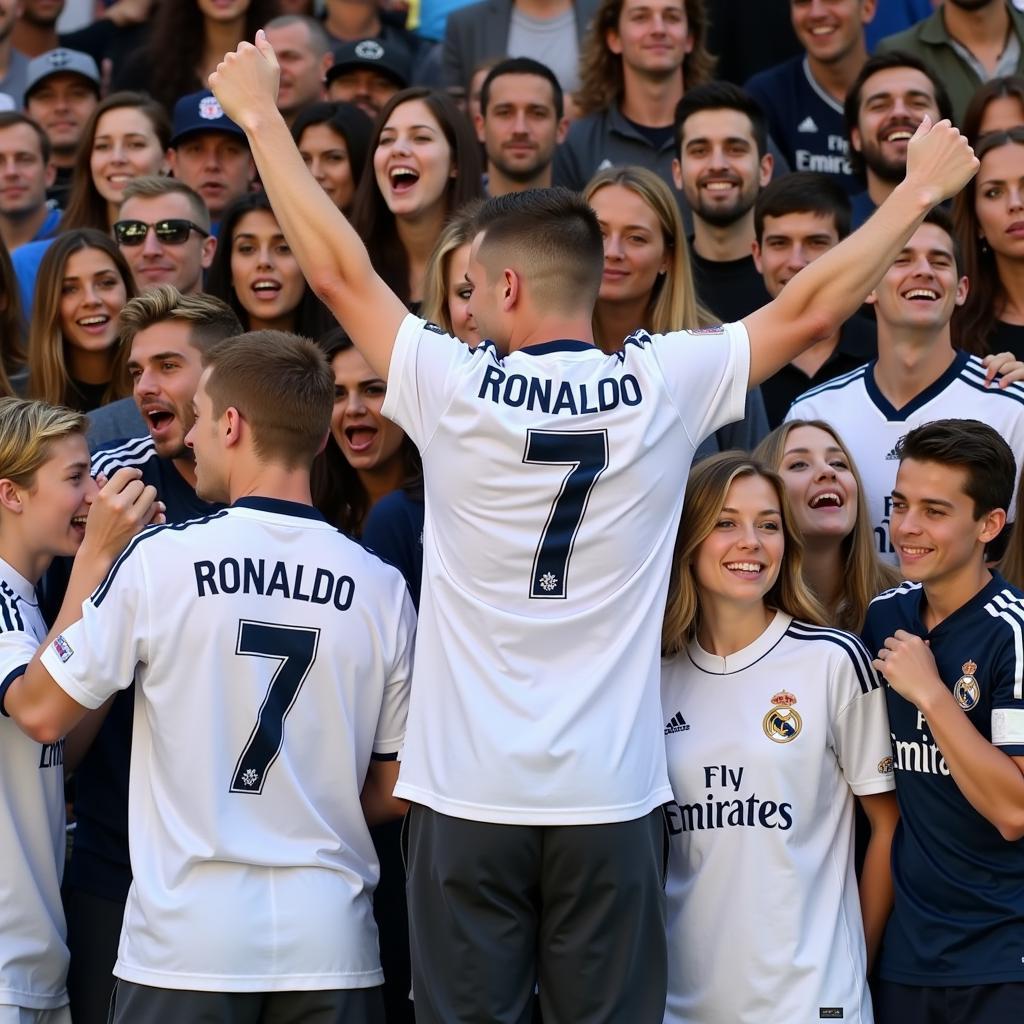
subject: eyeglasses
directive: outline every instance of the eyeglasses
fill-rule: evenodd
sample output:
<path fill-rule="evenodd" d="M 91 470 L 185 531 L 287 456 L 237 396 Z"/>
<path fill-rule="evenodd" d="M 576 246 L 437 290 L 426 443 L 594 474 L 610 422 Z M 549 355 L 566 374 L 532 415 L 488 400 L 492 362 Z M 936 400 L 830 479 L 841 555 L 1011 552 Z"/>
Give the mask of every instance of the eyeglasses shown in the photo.
<path fill-rule="evenodd" d="M 191 231 L 195 231 L 203 237 L 208 237 L 210 233 L 198 225 L 186 219 L 163 219 L 152 224 L 137 220 L 122 220 L 114 223 L 113 230 L 116 241 L 119 245 L 132 247 L 142 245 L 151 228 L 160 243 L 172 245 L 180 245 L 186 242 Z"/>

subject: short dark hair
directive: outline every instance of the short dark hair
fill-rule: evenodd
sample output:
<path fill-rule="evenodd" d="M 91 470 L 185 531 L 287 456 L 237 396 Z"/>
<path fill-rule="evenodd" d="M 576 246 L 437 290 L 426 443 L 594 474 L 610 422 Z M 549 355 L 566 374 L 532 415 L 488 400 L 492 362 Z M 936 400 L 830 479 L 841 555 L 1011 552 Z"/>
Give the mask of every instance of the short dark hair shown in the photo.
<path fill-rule="evenodd" d="M 477 257 L 483 262 L 494 259 L 515 260 L 551 308 L 576 309 L 584 302 L 595 303 L 601 282 L 604 260 L 602 235 L 595 213 L 579 193 L 562 187 L 527 190 L 490 198 L 483 204 L 477 217 L 477 231 L 484 236 Z M 499 250 L 501 256 L 491 256 Z"/>
<path fill-rule="evenodd" d="M 19 111 L 1 111 L 0 116 L 0 131 L 21 124 L 29 126 L 35 133 L 39 140 L 42 160 L 44 164 L 48 164 L 51 158 L 52 147 L 48 136 L 45 131 L 35 119 Z"/>
<path fill-rule="evenodd" d="M 952 243 L 952 249 L 955 269 L 960 275 L 960 269 L 963 265 L 962 252 L 960 241 L 952 216 L 943 206 L 937 206 L 928 211 L 922 221 L 922 225 L 930 224 L 939 228 L 949 236 Z"/>
<path fill-rule="evenodd" d="M 928 78 L 932 85 L 940 118 L 953 120 L 953 107 L 948 93 L 941 81 L 925 63 L 914 55 L 901 51 L 892 51 L 873 55 L 868 59 L 861 69 L 847 93 L 844 102 L 844 120 L 847 139 L 851 138 L 853 129 L 857 127 L 863 87 L 868 79 L 878 72 L 895 68 L 908 67 L 920 72 Z M 848 154 L 854 174 L 862 178 L 865 172 L 862 156 L 854 148 L 851 141 Z"/>
<path fill-rule="evenodd" d="M 973 419 L 944 419 L 925 424 L 910 431 L 896 444 L 896 453 L 901 461 L 908 459 L 923 462 L 931 462 L 963 469 L 967 477 L 963 492 L 972 500 L 975 520 L 996 509 L 1009 510 L 1017 467 L 1013 451 L 1001 435 L 989 425 Z"/>
<path fill-rule="evenodd" d="M 545 79 L 551 86 L 556 117 L 559 121 L 564 113 L 564 99 L 562 87 L 553 72 L 547 65 L 528 57 L 516 57 L 501 61 L 490 69 L 482 84 L 480 94 L 480 113 L 485 116 L 489 102 L 491 86 L 495 79 L 504 75 L 517 74 L 533 75 Z"/>
<path fill-rule="evenodd" d="M 728 109 L 737 111 L 747 116 L 751 124 L 752 132 L 759 157 L 766 154 L 768 147 L 768 135 L 767 120 L 762 107 L 751 95 L 737 85 L 723 81 L 712 81 L 687 91 L 677 105 L 675 112 L 675 136 L 677 149 L 682 145 L 685 121 L 693 114 L 708 110 Z"/>
<path fill-rule="evenodd" d="M 822 217 L 832 217 L 840 241 L 850 233 L 851 223 L 851 203 L 847 193 L 834 177 L 819 172 L 801 171 L 787 174 L 775 179 L 759 192 L 754 209 L 755 237 L 759 245 L 762 241 L 765 217 L 775 218 L 798 213 L 810 213 Z"/>
<path fill-rule="evenodd" d="M 236 336 L 201 352 L 203 367 L 212 368 L 206 387 L 212 402 L 214 416 L 219 418 L 227 407 L 235 407 L 251 427 L 256 455 L 295 468 L 310 467 L 329 431 L 335 390 L 333 373 L 321 348 L 310 340 L 283 331 L 259 330 Z"/>

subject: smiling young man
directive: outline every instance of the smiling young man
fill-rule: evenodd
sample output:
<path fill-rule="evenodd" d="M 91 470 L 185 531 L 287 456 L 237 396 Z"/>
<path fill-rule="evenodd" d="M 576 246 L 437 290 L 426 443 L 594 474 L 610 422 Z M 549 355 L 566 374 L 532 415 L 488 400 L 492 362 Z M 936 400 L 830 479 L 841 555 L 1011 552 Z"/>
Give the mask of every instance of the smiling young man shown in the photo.
<path fill-rule="evenodd" d="M 1011 499 L 1015 455 L 995 430 L 976 420 L 945 419 L 912 429 L 898 444 L 899 468 L 892 494 L 892 535 L 907 582 L 877 598 L 869 608 L 863 636 L 885 678 L 900 819 L 893 845 L 894 906 L 881 947 L 875 1008 L 877 1024 L 1002 1024 L 1018 1018 L 1024 995 L 1024 894 L 1020 884 L 1024 850 L 1024 596 L 986 566 L 986 546 L 1002 531 Z"/>
<path fill-rule="evenodd" d="M 878 359 L 800 395 L 791 407 L 786 419 L 821 419 L 831 424 L 848 446 L 863 479 L 865 499 L 881 558 L 895 563 L 897 555 L 890 536 L 891 493 L 898 457 L 896 443 L 911 427 L 951 416 L 977 419 L 992 425 L 1017 453 L 1024 453 L 1024 386 L 1016 384 L 986 386 L 991 373 L 978 357 L 952 348 L 949 325 L 954 308 L 966 298 L 968 282 L 958 271 L 958 252 L 949 215 L 939 207 L 929 213 L 867 300 L 875 306 L 878 330 Z"/>
<path fill-rule="evenodd" d="M 790 0 L 790 20 L 804 53 L 755 75 L 744 88 L 759 102 L 767 114 L 770 134 L 794 171 L 816 171 L 830 175 L 850 194 L 860 190 L 848 157 L 848 145 L 843 119 L 843 100 L 868 56 L 865 41 L 865 26 L 874 16 L 877 0 Z"/>

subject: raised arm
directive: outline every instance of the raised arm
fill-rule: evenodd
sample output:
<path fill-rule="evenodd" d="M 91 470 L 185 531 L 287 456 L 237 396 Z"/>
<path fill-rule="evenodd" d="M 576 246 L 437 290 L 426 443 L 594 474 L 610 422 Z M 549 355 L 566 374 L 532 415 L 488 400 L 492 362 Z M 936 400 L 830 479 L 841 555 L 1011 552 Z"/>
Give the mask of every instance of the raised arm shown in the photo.
<path fill-rule="evenodd" d="M 362 240 L 308 171 L 276 105 L 279 70 L 273 49 L 260 29 L 253 45 L 243 41 L 235 51 L 227 54 L 208 82 L 225 112 L 245 131 L 264 187 L 276 217 L 307 281 L 340 322 L 371 367 L 386 380 L 396 332 L 409 310 L 375 272 Z"/>
<path fill-rule="evenodd" d="M 750 387 L 756 386 L 817 341 L 831 336 L 863 303 L 931 208 L 960 191 L 977 170 L 978 162 L 963 136 L 945 120 L 933 125 L 926 116 L 909 144 L 907 174 L 868 222 L 833 249 L 801 270 L 774 300 L 744 319 L 751 345 Z"/>

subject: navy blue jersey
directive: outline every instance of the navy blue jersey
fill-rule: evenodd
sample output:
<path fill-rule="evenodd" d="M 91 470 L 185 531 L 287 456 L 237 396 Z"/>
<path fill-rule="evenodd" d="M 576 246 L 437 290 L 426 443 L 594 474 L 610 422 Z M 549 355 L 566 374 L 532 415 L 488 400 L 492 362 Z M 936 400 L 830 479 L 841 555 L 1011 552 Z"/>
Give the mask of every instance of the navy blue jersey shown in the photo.
<path fill-rule="evenodd" d="M 853 174 L 849 159 L 842 104 L 827 93 L 813 78 L 806 56 L 798 56 L 759 73 L 748 81 L 745 88 L 759 103 L 767 116 L 769 132 L 793 171 L 814 171 L 830 175 L 852 195 L 863 187 Z"/>
<path fill-rule="evenodd" d="M 879 960 L 879 976 L 888 981 L 919 986 L 957 986 L 1024 981 L 1024 840 L 1008 842 L 963 796 L 931 734 L 927 721 L 915 706 L 887 686 L 887 703 L 893 744 L 896 790 L 901 814 L 893 845 L 894 909 L 887 926 Z M 921 621 L 922 585 L 906 583 L 877 597 L 869 608 L 863 635 L 866 646 L 874 654 L 896 630 L 903 629 L 928 640 L 941 677 L 979 733 L 1008 755 L 1024 757 L 1024 596 L 995 573 L 990 583 L 977 595 L 929 632 Z"/>
<path fill-rule="evenodd" d="M 364 545 L 400 571 L 405 579 L 415 606 L 418 610 L 422 575 L 423 549 L 424 501 L 410 496 L 403 488 L 385 495 L 374 507 L 367 518 L 361 539 Z"/>
<path fill-rule="evenodd" d="M 76 795 L 74 810 L 77 822 L 73 852 L 66 879 L 68 885 L 107 899 L 124 900 L 131 881 L 128 845 L 128 786 L 134 700 L 134 686 L 117 693 L 106 719 L 76 772 Z M 220 507 L 201 500 L 171 461 L 158 455 L 149 435 L 141 438 L 104 444 L 92 454 L 92 474 L 111 476 L 121 467 L 135 467 L 141 470 L 144 483 L 153 485 L 165 506 L 168 523 L 177 523 L 204 516 Z"/>

